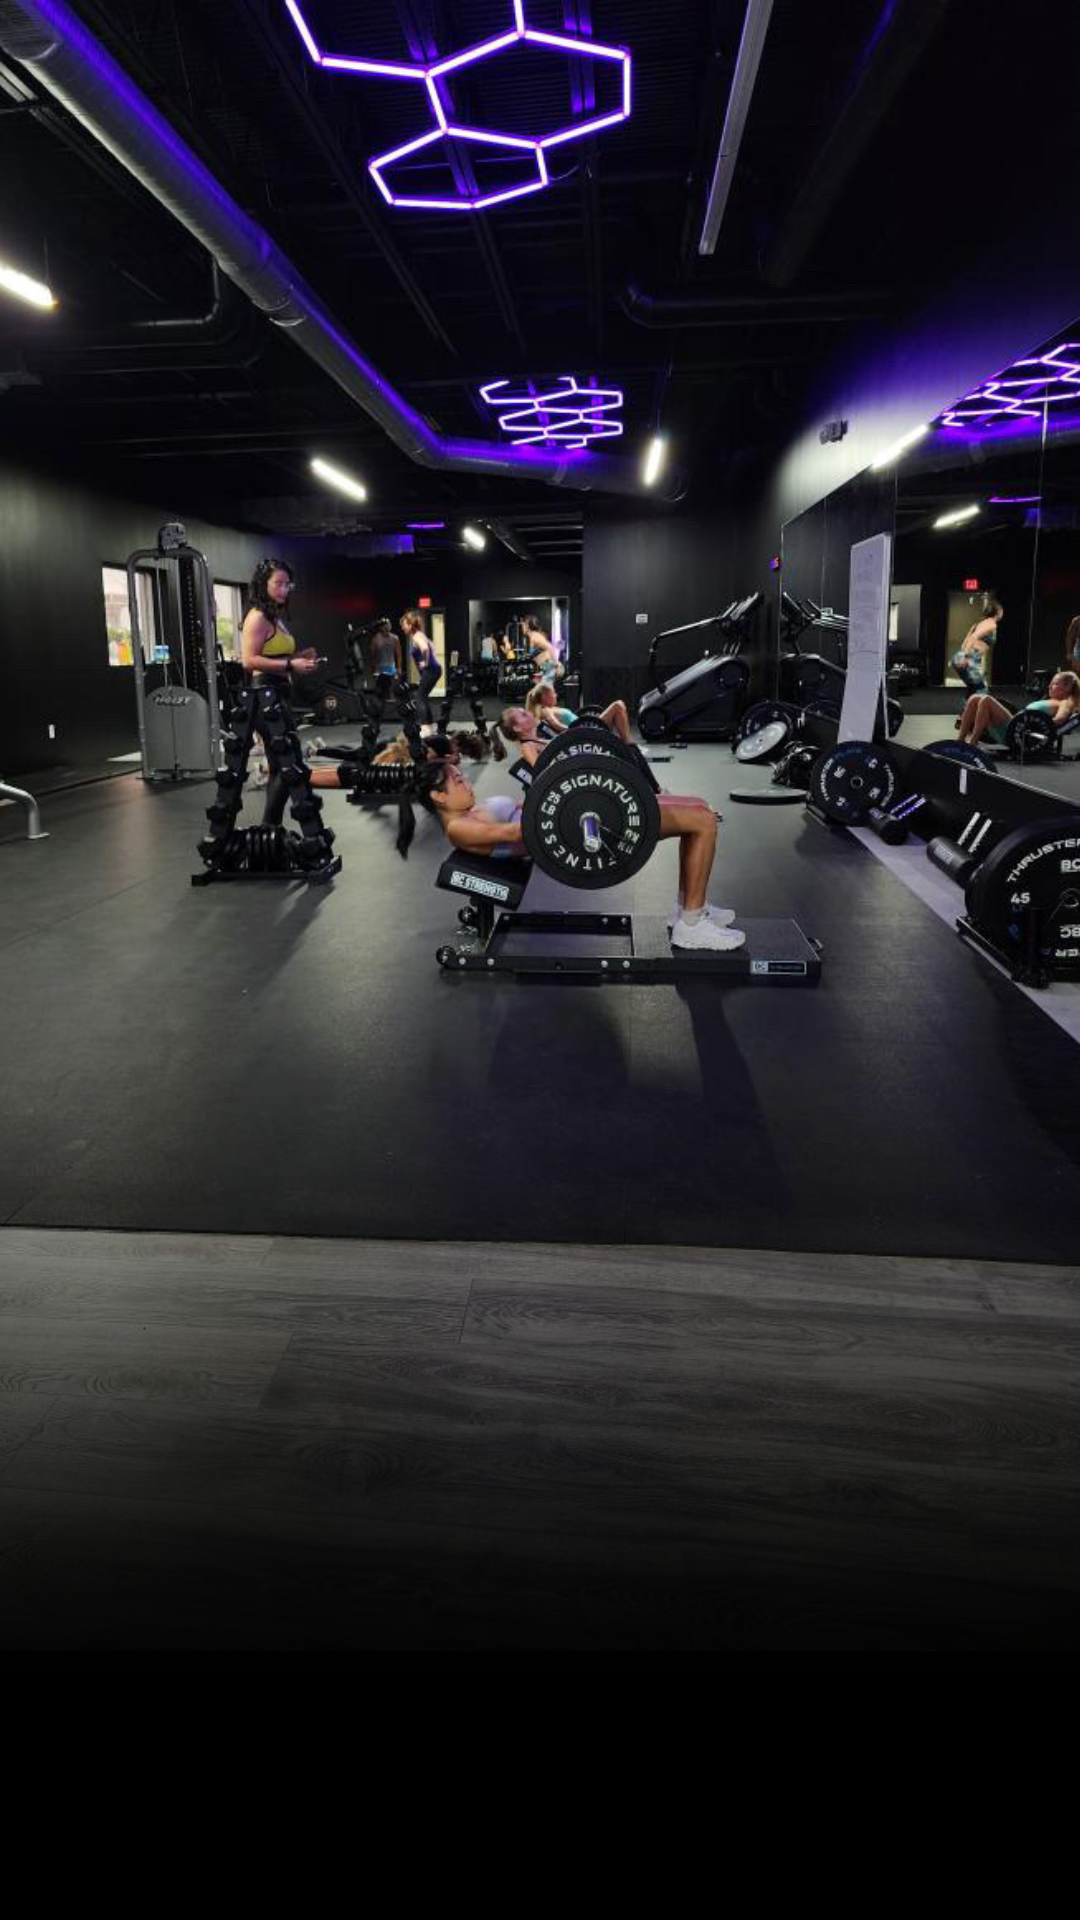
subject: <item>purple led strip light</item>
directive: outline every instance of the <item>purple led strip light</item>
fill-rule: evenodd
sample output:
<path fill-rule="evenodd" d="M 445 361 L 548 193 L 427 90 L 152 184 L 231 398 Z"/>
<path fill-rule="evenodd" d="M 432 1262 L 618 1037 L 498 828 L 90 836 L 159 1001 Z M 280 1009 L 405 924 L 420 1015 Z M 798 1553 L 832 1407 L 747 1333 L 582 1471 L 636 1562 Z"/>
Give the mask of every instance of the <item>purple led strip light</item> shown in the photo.
<path fill-rule="evenodd" d="M 407 530 L 445 530 L 446 522 L 411 522 L 407 524 Z"/>
<path fill-rule="evenodd" d="M 516 446 L 554 445 L 580 449 L 597 440 L 622 436 L 624 423 L 609 416 L 622 409 L 625 394 L 620 390 L 578 385 L 574 375 L 560 375 L 563 385 L 544 392 L 531 391 L 517 395 L 504 391 L 511 384 L 505 378 L 491 382 L 479 389 L 481 398 L 489 406 L 508 409 L 499 414 L 499 425 Z"/>
<path fill-rule="evenodd" d="M 1043 355 L 1025 357 L 1013 363 L 1000 374 L 966 396 L 941 416 L 941 423 L 948 427 L 973 423 L 985 426 L 1004 419 L 1039 418 L 1043 404 L 1080 401 L 1080 359 L 1063 357 L 1080 355 L 1080 341 L 1066 341 Z"/>
<path fill-rule="evenodd" d="M 426 66 L 326 54 L 319 48 L 297 0 L 284 0 L 310 58 L 323 68 L 423 82 L 436 125 L 432 130 L 369 161 L 369 172 L 389 206 L 449 211 L 479 210 L 540 190 L 550 184 L 545 151 L 628 119 L 631 109 L 631 56 L 627 49 L 602 45 L 593 41 L 529 28 L 524 21 L 524 0 L 512 0 L 514 28 Z M 448 117 L 441 83 L 453 72 L 521 42 L 556 48 L 579 58 L 600 59 L 621 64 L 621 104 L 615 110 L 574 122 L 571 126 L 542 137 L 528 137 L 462 126 Z M 395 193 L 383 178 L 383 170 L 396 162 L 450 138 L 491 147 L 523 151 L 532 157 L 536 175 L 517 185 L 492 192 L 464 193 L 452 198 Z"/>

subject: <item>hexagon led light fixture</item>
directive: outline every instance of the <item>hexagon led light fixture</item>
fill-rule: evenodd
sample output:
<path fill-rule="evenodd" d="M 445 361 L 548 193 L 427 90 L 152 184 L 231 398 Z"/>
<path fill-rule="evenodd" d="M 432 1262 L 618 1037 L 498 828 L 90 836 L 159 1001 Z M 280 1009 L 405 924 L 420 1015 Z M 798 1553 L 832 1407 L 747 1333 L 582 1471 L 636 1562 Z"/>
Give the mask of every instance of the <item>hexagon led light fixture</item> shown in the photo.
<path fill-rule="evenodd" d="M 608 46 L 576 35 L 554 34 L 527 27 L 523 0 L 511 0 L 513 26 L 500 34 L 428 64 L 379 61 L 358 56 L 329 54 L 319 48 L 299 0 L 284 0 L 309 57 L 322 68 L 423 84 L 435 125 L 430 130 L 403 145 L 371 159 L 367 168 L 388 205 L 427 210 L 478 211 L 540 190 L 550 184 L 545 152 L 628 119 L 631 108 L 631 57 L 628 49 Z M 499 129 L 459 125 L 448 102 L 448 82 L 456 70 L 482 61 L 521 44 L 552 48 L 580 60 L 602 61 L 619 68 L 617 106 L 543 135 L 524 135 Z M 463 141 L 504 154 L 518 153 L 526 170 L 522 178 L 497 190 L 467 189 L 451 196 L 398 191 L 386 173 L 406 157 L 455 140 Z"/>
<path fill-rule="evenodd" d="M 561 385 L 540 390 L 531 382 L 527 392 L 511 393 L 508 379 L 495 380 L 480 388 L 480 396 L 487 405 L 499 410 L 499 425 L 515 445 L 548 445 L 582 449 L 601 439 L 620 437 L 624 430 L 622 421 L 613 417 L 623 407 L 624 395 L 621 390 L 579 385 L 572 374 L 560 376 Z"/>
<path fill-rule="evenodd" d="M 1039 417 L 1044 404 L 1080 403 L 1080 341 L 1066 341 L 1044 354 L 1019 360 L 966 396 L 941 416 L 943 426 L 987 426 L 1010 419 Z"/>

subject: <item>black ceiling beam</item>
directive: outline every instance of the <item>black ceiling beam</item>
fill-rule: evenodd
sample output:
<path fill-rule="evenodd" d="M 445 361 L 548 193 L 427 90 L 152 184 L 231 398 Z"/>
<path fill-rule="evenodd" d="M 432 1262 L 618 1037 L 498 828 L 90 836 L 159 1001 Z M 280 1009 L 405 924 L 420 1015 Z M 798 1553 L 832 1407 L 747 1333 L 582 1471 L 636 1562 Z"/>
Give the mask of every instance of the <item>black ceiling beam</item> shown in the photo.
<path fill-rule="evenodd" d="M 774 286 L 787 287 L 797 278 L 841 193 L 919 59 L 943 23 L 951 0 L 887 0 L 858 61 L 848 95 L 793 201 L 769 243 L 762 260 L 763 278 Z"/>

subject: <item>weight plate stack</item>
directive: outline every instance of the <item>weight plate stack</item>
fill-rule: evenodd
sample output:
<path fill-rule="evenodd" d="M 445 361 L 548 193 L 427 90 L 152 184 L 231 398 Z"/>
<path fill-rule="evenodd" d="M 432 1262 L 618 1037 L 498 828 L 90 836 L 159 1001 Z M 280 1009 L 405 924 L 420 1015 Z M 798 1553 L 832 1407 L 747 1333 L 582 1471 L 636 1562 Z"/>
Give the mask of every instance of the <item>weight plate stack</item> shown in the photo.
<path fill-rule="evenodd" d="M 900 783 L 897 769 L 886 748 L 876 743 L 847 740 L 823 755 L 814 767 L 810 783 L 811 800 L 830 821 L 844 825 L 861 825 L 872 807 L 887 811 L 898 794 Z"/>
<path fill-rule="evenodd" d="M 1025 956 L 1031 913 L 1037 916 L 1039 962 L 1049 971 L 1080 972 L 1080 816 L 1074 815 L 1025 824 L 1005 837 L 979 865 L 966 886 L 965 898 L 969 920 L 1004 957 L 1019 961 Z"/>
<path fill-rule="evenodd" d="M 838 722 L 841 714 L 841 701 L 831 696 L 823 696 L 809 700 L 803 710 L 808 717 L 815 717 Z"/>
<path fill-rule="evenodd" d="M 539 761 L 524 804 L 522 828 L 526 849 L 540 870 L 574 888 L 591 889 L 616 886 L 636 874 L 652 854 L 659 838 L 660 814 L 656 796 L 634 763 L 610 753 L 563 755 L 544 768 Z"/>

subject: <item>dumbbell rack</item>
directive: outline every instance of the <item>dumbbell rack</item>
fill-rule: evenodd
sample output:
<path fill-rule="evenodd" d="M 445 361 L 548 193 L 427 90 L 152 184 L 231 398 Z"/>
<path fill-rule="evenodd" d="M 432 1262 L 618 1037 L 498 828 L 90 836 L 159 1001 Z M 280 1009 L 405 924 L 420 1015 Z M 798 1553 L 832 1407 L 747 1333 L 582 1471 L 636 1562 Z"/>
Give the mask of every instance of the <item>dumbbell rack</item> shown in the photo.
<path fill-rule="evenodd" d="M 191 885 L 203 887 L 217 881 L 276 880 L 326 882 L 342 869 L 341 857 L 333 855 L 334 832 L 323 825 L 321 802 L 312 788 L 309 770 L 299 740 L 274 687 L 246 686 L 234 697 L 228 730 L 222 736 L 223 767 L 218 771 L 216 799 L 207 812 L 212 832 L 198 844 L 205 870 L 191 876 Z M 288 786 L 290 810 L 299 827 L 300 833 L 260 826 L 236 829 L 257 722 L 266 743 L 271 772 L 280 772 Z"/>

